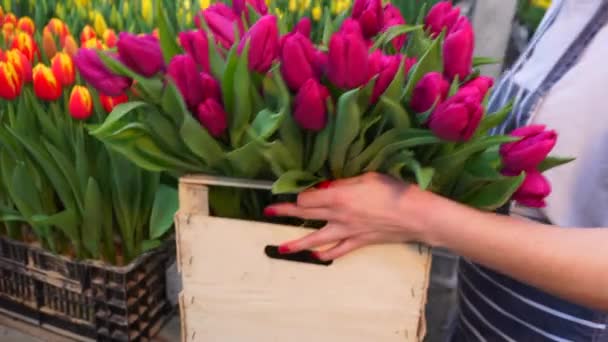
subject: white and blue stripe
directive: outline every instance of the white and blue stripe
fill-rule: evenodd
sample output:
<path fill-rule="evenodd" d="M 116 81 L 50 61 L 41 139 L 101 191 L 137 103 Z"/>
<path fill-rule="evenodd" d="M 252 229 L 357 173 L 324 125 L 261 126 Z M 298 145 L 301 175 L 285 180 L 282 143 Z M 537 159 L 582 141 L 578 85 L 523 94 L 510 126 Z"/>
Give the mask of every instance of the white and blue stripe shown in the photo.
<path fill-rule="evenodd" d="M 508 277 L 463 259 L 460 263 L 459 301 L 460 315 L 452 341 L 515 341 L 519 342 L 534 341 L 571 341 L 608 342 L 608 313 L 602 313 L 570 303 Z M 553 0 L 554 4 L 545 17 L 527 49 L 519 60 L 496 85 L 488 109 L 489 113 L 495 112 L 514 98 L 514 109 L 506 123 L 493 131 L 493 134 L 505 134 L 528 123 L 532 113 L 544 97 L 578 59 L 598 30 L 608 23 L 608 0 L 604 0 L 576 40 L 567 50 L 542 83 L 538 89 L 526 89 L 518 85 L 514 80 L 514 76 L 530 58 L 538 42 L 555 21 L 564 4 L 564 0 Z"/>

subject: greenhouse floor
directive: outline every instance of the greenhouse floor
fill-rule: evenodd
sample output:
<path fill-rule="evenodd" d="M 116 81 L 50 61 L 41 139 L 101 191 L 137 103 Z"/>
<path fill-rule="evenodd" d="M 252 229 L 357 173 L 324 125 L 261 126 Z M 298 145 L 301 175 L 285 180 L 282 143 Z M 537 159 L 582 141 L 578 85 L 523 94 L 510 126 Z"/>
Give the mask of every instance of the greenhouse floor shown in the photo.
<path fill-rule="evenodd" d="M 73 340 L 55 334 L 46 330 L 37 328 L 25 323 L 13 319 L 4 315 L 0 314 L 0 342 L 72 342 Z M 157 342 L 172 342 L 180 340 L 180 329 L 179 318 L 176 316 L 168 322 L 158 336 L 152 341 Z"/>

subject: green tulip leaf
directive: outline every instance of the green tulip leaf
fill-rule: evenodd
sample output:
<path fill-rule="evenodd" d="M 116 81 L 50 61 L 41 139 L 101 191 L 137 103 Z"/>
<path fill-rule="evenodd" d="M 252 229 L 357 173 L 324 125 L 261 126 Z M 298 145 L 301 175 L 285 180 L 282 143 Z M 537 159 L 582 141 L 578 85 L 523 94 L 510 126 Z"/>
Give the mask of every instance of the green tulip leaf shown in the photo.
<path fill-rule="evenodd" d="M 139 101 L 135 101 L 133 102 L 123 103 L 116 106 L 111 113 L 110 113 L 101 126 L 95 127 L 91 130 L 91 134 L 95 136 L 101 137 L 105 136 L 109 134 L 116 128 L 116 124 L 120 121 L 126 116 L 130 114 L 137 109 L 149 106 L 147 103 Z"/>
<path fill-rule="evenodd" d="M 321 179 L 308 172 L 299 170 L 291 170 L 281 176 L 273 185 L 272 190 L 273 194 L 296 194 L 313 186 L 321 181 Z"/>
<path fill-rule="evenodd" d="M 248 131 L 250 138 L 255 139 L 261 139 L 266 140 L 276 133 L 281 125 L 285 117 L 285 113 L 281 111 L 282 112 L 274 112 L 269 109 L 264 109 L 258 113 L 251 124 L 251 126 Z"/>
<path fill-rule="evenodd" d="M 435 169 L 428 167 L 425 168 L 420 165 L 421 164 L 408 154 L 403 154 L 403 156 L 399 158 L 399 160 L 389 167 L 388 173 L 398 178 L 405 180 L 403 176 L 403 168 L 414 174 L 417 183 L 420 188 L 424 190 L 428 189 L 432 182 L 435 173 Z"/>
<path fill-rule="evenodd" d="M 51 216 L 43 215 L 35 215 L 32 217 L 32 221 L 34 224 L 47 226 L 54 226 L 62 231 L 72 241 L 78 243 L 82 240 L 81 239 L 78 232 L 79 220 L 78 216 L 75 211 L 71 209 L 68 209 L 61 212 Z"/>
<path fill-rule="evenodd" d="M 448 93 L 448 97 L 452 97 L 453 96 L 457 93 L 460 88 L 460 82 L 459 77 L 457 74 L 456 76 L 452 82 Z"/>
<path fill-rule="evenodd" d="M 225 70 L 223 75 L 221 79 L 221 83 L 223 98 L 223 103 L 226 111 L 229 115 L 233 115 L 235 111 L 235 74 L 239 59 L 235 47 L 233 47 L 228 54 Z"/>
<path fill-rule="evenodd" d="M 507 143 L 513 142 L 519 140 L 517 138 L 506 136 L 492 136 L 488 137 L 483 137 L 479 139 L 471 141 L 465 144 L 459 149 L 448 155 L 442 156 L 434 160 L 433 163 L 434 167 L 440 170 L 450 170 L 458 167 L 461 165 L 463 166 L 470 157 L 477 153 L 485 151 L 489 148 L 498 146 Z"/>
<path fill-rule="evenodd" d="M 324 16 L 324 22 L 322 40 L 322 45 L 325 46 L 329 46 L 329 43 L 333 33 L 334 28 L 332 23 L 332 19 L 330 13 L 330 11 L 324 11 L 325 15 Z"/>
<path fill-rule="evenodd" d="M 162 242 L 159 240 L 143 240 L 141 244 L 141 251 L 144 253 L 154 250 L 162 246 Z"/>
<path fill-rule="evenodd" d="M 399 102 L 392 99 L 388 97 L 382 96 L 380 99 L 380 104 L 383 109 L 383 114 L 390 123 L 391 123 L 392 127 L 400 129 L 406 129 L 411 127 L 411 122 L 410 117 L 406 110 Z"/>
<path fill-rule="evenodd" d="M 290 152 L 288 148 L 280 141 L 274 141 L 274 142 L 266 144 L 264 149 L 262 149 L 262 153 L 267 162 L 270 166 L 273 173 L 278 177 L 290 170 L 297 170 L 299 163 Z"/>
<path fill-rule="evenodd" d="M 404 75 L 405 67 L 406 62 L 404 57 L 401 62 L 397 72 L 395 76 L 384 93 L 383 96 L 387 98 L 396 102 L 400 102 L 401 99 L 405 81 L 405 73 Z"/>
<path fill-rule="evenodd" d="M 160 239 L 166 235 L 170 231 L 173 224 L 174 217 L 179 207 L 178 194 L 177 189 L 161 184 L 156 191 L 152 208 L 150 219 L 149 234 L 149 238 L 153 240 Z"/>
<path fill-rule="evenodd" d="M 569 158 L 551 157 L 552 156 L 548 157 L 539 165 L 538 169 L 541 173 L 552 169 L 572 162 L 576 160 L 576 158 Z"/>
<path fill-rule="evenodd" d="M 443 72 L 442 45 L 444 33 L 434 40 L 424 54 L 415 65 L 410 73 L 410 76 L 407 83 L 405 91 L 405 98 L 409 99 L 410 98 L 414 88 L 420 80 L 425 75 L 430 72 Z"/>
<path fill-rule="evenodd" d="M 166 9 L 164 11 L 163 5 L 161 1 L 157 1 L 157 8 L 156 13 L 158 16 L 158 23 L 159 35 L 160 43 L 163 54 L 164 59 L 166 64 L 169 64 L 172 58 L 176 55 L 182 53 L 181 49 L 177 43 L 175 30 L 172 26 L 169 20 Z"/>
<path fill-rule="evenodd" d="M 502 61 L 491 57 L 474 57 L 473 60 L 473 68 L 475 68 L 486 65 L 490 65 L 502 63 L 500 62 Z"/>
<path fill-rule="evenodd" d="M 510 102 L 497 112 L 492 114 L 485 115 L 478 128 L 475 136 L 481 136 L 485 135 L 492 129 L 498 126 L 504 122 L 508 117 L 512 111 L 514 102 L 512 99 Z"/>
<path fill-rule="evenodd" d="M 329 165 L 334 178 L 341 178 L 343 173 L 348 151 L 352 144 L 358 136 L 361 128 L 361 118 L 362 114 L 357 104 L 359 89 L 354 89 L 340 96 L 338 103 L 336 119 L 336 124 L 330 150 Z"/>
<path fill-rule="evenodd" d="M 287 149 L 292 157 L 293 160 L 296 161 L 296 169 L 302 169 L 303 167 L 304 152 L 303 141 L 303 133 L 293 117 L 290 110 L 285 117 L 279 131 L 280 138 L 284 145 Z"/>
<path fill-rule="evenodd" d="M 78 209 L 82 212 L 84 209 L 84 205 L 82 201 L 84 197 L 84 189 L 80 184 L 77 171 L 75 167 L 75 163 L 67 156 L 52 145 L 45 143 L 45 146 L 57 168 L 61 171 L 63 177 L 69 185 L 72 192 Z"/>
<path fill-rule="evenodd" d="M 231 112 L 232 116 L 230 122 L 230 135 L 232 146 L 242 146 L 244 136 L 247 130 L 252 114 L 252 100 L 250 92 L 252 84 L 250 74 L 248 67 L 248 58 L 249 42 L 247 42 L 237 63 L 235 71 L 234 82 L 235 105 L 234 112 Z"/>
<path fill-rule="evenodd" d="M 196 120 L 187 114 L 184 118 L 183 124 L 180 130 L 180 133 L 185 143 L 195 155 L 205 161 L 208 166 L 214 166 L 221 162 L 224 158 L 224 152 L 222 146 L 209 134 L 207 130 L 200 125 Z"/>
<path fill-rule="evenodd" d="M 89 178 L 85 197 L 83 217 L 81 231 L 86 232 L 86 236 L 83 236 L 83 243 L 85 248 L 90 252 L 93 257 L 98 258 L 100 254 L 100 243 L 102 239 L 103 211 L 103 201 L 101 191 L 97 182 L 93 178 Z"/>
<path fill-rule="evenodd" d="M 232 167 L 232 169 L 239 177 L 246 178 L 253 178 L 265 167 L 265 160 L 262 151 L 264 145 L 257 141 L 253 141 L 245 145 L 226 154 L 226 158 Z"/>
<path fill-rule="evenodd" d="M 316 134 L 314 138 L 314 142 L 311 155 L 306 167 L 306 170 L 314 174 L 322 169 L 328 159 L 332 136 L 334 134 L 335 120 L 335 110 L 331 99 L 327 99 L 327 103 L 328 113 L 327 111 L 328 121 L 324 129 Z"/>
<path fill-rule="evenodd" d="M 391 27 L 384 33 L 386 34 L 385 43 L 389 43 L 401 35 L 416 31 L 423 31 L 424 28 L 423 25 L 396 25 Z"/>
<path fill-rule="evenodd" d="M 355 140 L 349 149 L 347 161 L 347 164 L 353 159 L 360 155 L 363 151 L 365 149 L 369 130 L 381 120 L 382 116 L 378 114 L 377 115 L 371 114 L 373 115 L 366 116 L 362 118 L 362 128 L 359 133 L 359 137 Z"/>
<path fill-rule="evenodd" d="M 212 75 L 217 79 L 220 80 L 224 74 L 226 66 L 226 64 L 220 52 L 220 50 L 212 33 L 206 30 L 208 45 L 209 43 L 209 62 Z"/>
<path fill-rule="evenodd" d="M 430 132 L 419 133 L 415 133 L 417 136 L 393 143 L 383 148 L 371 161 L 365 168 L 365 172 L 378 171 L 381 167 L 394 153 L 405 150 L 420 146 L 427 145 L 438 144 L 442 142 Z"/>
<path fill-rule="evenodd" d="M 484 186 L 464 200 L 463 198 L 463 203 L 482 210 L 493 211 L 501 207 L 508 202 L 524 181 L 526 176 L 524 172 L 520 175 L 515 177 L 504 177 L 503 179 L 492 182 Z"/>

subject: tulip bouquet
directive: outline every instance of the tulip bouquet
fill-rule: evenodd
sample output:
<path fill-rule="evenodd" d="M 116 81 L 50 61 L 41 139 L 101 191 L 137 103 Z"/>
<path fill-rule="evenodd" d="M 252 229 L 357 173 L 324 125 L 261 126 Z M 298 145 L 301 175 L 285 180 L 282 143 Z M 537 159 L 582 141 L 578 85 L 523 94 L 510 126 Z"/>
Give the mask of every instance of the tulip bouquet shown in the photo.
<path fill-rule="evenodd" d="M 217 3 L 202 11 L 195 19 L 199 29 L 177 33 L 163 15 L 159 20 L 160 40 L 147 36 L 119 35 L 117 54 L 86 50 L 78 52 L 77 64 L 84 79 L 101 92 L 121 93 L 133 81 L 138 87 L 138 100 L 118 105 L 102 124 L 90 126 L 93 135 L 143 168 L 177 176 L 187 173 L 205 173 L 236 177 L 274 180 L 273 194 L 294 194 L 328 180 L 354 176 L 367 172 L 383 172 L 474 207 L 493 211 L 514 197 L 527 205 L 540 206 L 551 188 L 540 173 L 569 160 L 547 157 L 555 143 L 556 134 L 537 125 L 514 132 L 512 136 L 488 136 L 487 132 L 502 122 L 510 111 L 509 106 L 496 113 L 486 114 L 484 105 L 494 80 L 480 75 L 475 67 L 486 60 L 473 57 L 474 32 L 468 19 L 448 2 L 440 2 L 427 13 L 420 13 L 416 25 L 407 26 L 399 9 L 378 0 L 356 0 L 348 18 L 325 21 L 322 37 L 313 41 L 306 25 L 297 25 L 289 32 L 275 15 L 259 13 L 255 6 L 248 6 L 249 15 L 239 15 L 241 9 Z M 260 210 L 271 198 L 238 190 L 212 189 L 210 205 L 216 214 L 229 217 L 259 218 Z"/>
<path fill-rule="evenodd" d="M 177 208 L 177 195 L 175 189 L 161 184 L 159 173 L 142 170 L 117 153 L 109 151 L 105 146 L 88 134 L 84 123 L 100 123 L 117 104 L 127 101 L 131 92 L 127 90 L 119 94 L 98 94 L 81 84 L 70 53 L 53 50 L 52 56 L 44 42 L 40 44 L 28 34 L 26 38 L 17 37 L 12 49 L 0 54 L 0 127 L 0 220 L 4 225 L 2 233 L 14 239 L 38 242 L 53 252 L 81 258 L 101 260 L 116 264 L 127 263 L 143 252 L 159 245 L 172 226 L 172 216 Z M 44 30 L 66 40 L 70 37 L 66 27 L 54 20 Z M 43 62 L 47 58 L 51 59 L 48 65 Z M 43 46 L 42 54 L 37 46 Z"/>

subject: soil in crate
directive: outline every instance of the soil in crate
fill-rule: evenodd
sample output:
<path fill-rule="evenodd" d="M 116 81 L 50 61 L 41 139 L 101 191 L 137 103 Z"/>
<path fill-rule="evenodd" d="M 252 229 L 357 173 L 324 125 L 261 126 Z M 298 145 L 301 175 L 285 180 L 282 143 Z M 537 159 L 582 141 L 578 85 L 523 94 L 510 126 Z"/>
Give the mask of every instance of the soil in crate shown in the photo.
<path fill-rule="evenodd" d="M 144 255 L 125 267 L 111 267 L 88 262 L 78 262 L 51 254 L 41 249 L 0 237 L 0 311 L 67 336 L 86 341 L 148 341 L 159 331 L 162 325 L 173 312 L 173 308 L 166 296 L 166 286 L 165 271 L 175 258 L 174 243 L 169 243 L 154 251 Z"/>

